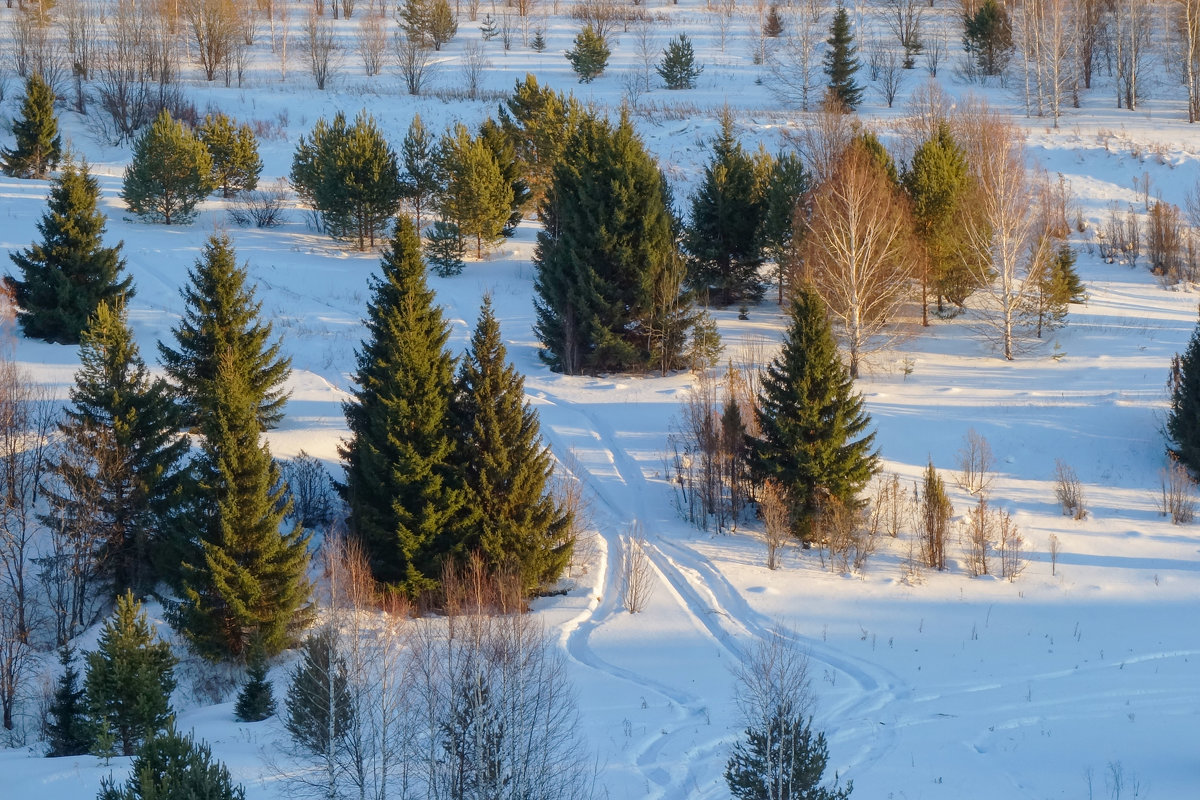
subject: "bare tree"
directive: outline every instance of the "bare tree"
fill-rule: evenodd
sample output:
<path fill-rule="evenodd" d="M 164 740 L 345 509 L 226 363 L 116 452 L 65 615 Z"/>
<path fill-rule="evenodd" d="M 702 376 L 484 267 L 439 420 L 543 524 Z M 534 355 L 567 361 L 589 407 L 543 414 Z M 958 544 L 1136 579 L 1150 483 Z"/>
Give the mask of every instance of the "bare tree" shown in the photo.
<path fill-rule="evenodd" d="M 419 37 L 409 36 L 398 30 L 393 34 L 393 48 L 397 64 L 409 94 L 415 96 L 420 95 L 435 66 L 432 51 L 421 43 Z"/>
<path fill-rule="evenodd" d="M 1056 576 L 1056 568 L 1060 550 L 1060 541 L 1058 536 L 1054 534 L 1050 534 L 1048 541 L 1048 551 L 1050 556 L 1052 569 L 1052 576 Z"/>
<path fill-rule="evenodd" d="M 1055 459 L 1055 495 L 1063 514 L 1077 520 L 1084 519 L 1087 515 L 1081 483 L 1073 468 L 1061 459 Z"/>
<path fill-rule="evenodd" d="M 925 38 L 923 42 L 922 57 L 927 71 L 930 77 L 936 77 L 941 63 L 945 60 L 948 49 L 948 43 L 946 34 L 939 30 Z"/>
<path fill-rule="evenodd" d="M 766 546 L 766 565 L 768 569 L 775 570 L 779 567 L 781 554 L 792 536 L 792 527 L 790 517 L 790 502 L 786 495 L 786 488 L 775 479 L 767 479 L 759 490 L 759 508 L 764 524 L 764 538 Z"/>
<path fill-rule="evenodd" d="M 719 47 L 723 53 L 726 48 L 727 38 L 732 25 L 734 16 L 737 6 L 737 0 L 706 0 L 706 9 L 718 32 Z"/>
<path fill-rule="evenodd" d="M 232 0 L 185 0 L 183 9 L 196 46 L 196 55 L 204 72 L 206 80 L 213 81 L 218 69 L 227 66 L 232 55 L 235 43 L 242 34 L 242 24 L 238 8 Z"/>
<path fill-rule="evenodd" d="M 1178 525 L 1191 523 L 1195 516 L 1194 484 L 1186 468 L 1179 461 L 1172 460 L 1167 467 L 1160 472 L 1160 480 L 1159 511 L 1161 515 L 1170 517 L 1172 523 Z"/>
<path fill-rule="evenodd" d="M 628 613 L 633 614 L 642 612 L 653 593 L 653 566 L 646 551 L 647 546 L 641 522 L 636 520 L 629 525 L 626 535 L 622 537 L 622 547 L 620 567 L 621 595 L 621 603 Z"/>
<path fill-rule="evenodd" d="M 1057 127 L 1065 94 L 1070 90 L 1074 82 L 1071 25 L 1072 0 L 1028 0 L 1014 11 L 1015 25 L 1015 39 L 1022 56 L 1026 113 L 1041 116 L 1050 115 Z"/>
<path fill-rule="evenodd" d="M 882 55 L 878 66 L 879 70 L 877 88 L 889 108 L 891 108 L 905 81 L 906 74 L 896 53 L 889 48 Z"/>
<path fill-rule="evenodd" d="M 995 525 L 997 532 L 997 547 L 1000 558 L 1001 578 L 1013 582 L 1023 571 L 1026 565 L 1026 561 L 1023 551 L 1024 540 L 1021 536 L 1018 528 L 1008 512 L 998 509 L 995 513 Z"/>
<path fill-rule="evenodd" d="M 381 73 L 387 42 L 386 30 L 383 17 L 372 12 L 368 12 L 361 17 L 358 26 L 356 38 L 358 52 L 363 64 L 365 74 L 369 77 L 375 76 Z"/>
<path fill-rule="evenodd" d="M 1200 0 L 1175 0 L 1176 8 L 1176 26 L 1178 30 L 1178 56 L 1183 68 L 1184 80 L 1188 96 L 1188 123 L 1200 122 Z"/>
<path fill-rule="evenodd" d="M 468 42 L 463 46 L 462 69 L 466 94 L 471 99 L 478 99 L 481 79 L 491 66 L 485 50 L 479 42 Z"/>
<path fill-rule="evenodd" d="M 1151 20 L 1152 9 L 1148 0 L 1114 0 L 1112 7 L 1112 43 L 1117 79 L 1115 83 L 1117 108 L 1123 107 L 1134 111 L 1140 98 L 1140 81 L 1150 43 Z"/>
<path fill-rule="evenodd" d="M 312 13 L 308 18 L 305 28 L 305 48 L 308 56 L 310 71 L 317 89 L 323 91 L 336 74 L 340 61 L 340 47 L 337 42 L 335 30 L 329 20 Z"/>
<path fill-rule="evenodd" d="M 977 432 L 974 428 L 970 428 L 964 436 L 963 443 L 957 453 L 957 465 L 959 469 L 956 479 L 957 486 L 973 495 L 981 495 L 985 494 L 993 478 L 991 470 L 994 464 L 994 455 L 986 438 Z"/>
<path fill-rule="evenodd" d="M 915 65 L 915 58 L 923 49 L 922 25 L 924 9 L 919 0 L 884 0 L 880 13 L 889 29 L 904 52 L 903 69 L 912 69 Z"/>
<path fill-rule="evenodd" d="M 986 497 L 981 494 L 978 498 L 976 505 L 968 510 L 966 517 L 962 520 L 961 531 L 961 540 L 967 571 L 971 578 L 989 574 L 989 549 L 995 537 L 996 518 L 989 506 Z"/>
<path fill-rule="evenodd" d="M 802 0 L 789 8 L 784 38 L 769 53 L 767 61 L 768 88 L 781 103 L 808 111 L 815 100 L 814 93 L 819 81 L 820 60 L 819 55 L 820 47 L 827 33 L 823 24 L 824 5 L 814 0 Z"/>
<path fill-rule="evenodd" d="M 67 42 L 68 52 L 71 58 L 71 73 L 74 80 L 75 96 L 75 110 L 79 113 L 84 113 L 86 108 L 86 96 L 84 90 L 84 82 L 90 78 L 99 32 L 99 21 L 94 5 L 88 0 L 61 0 L 58 5 L 60 14 L 59 21 Z"/>

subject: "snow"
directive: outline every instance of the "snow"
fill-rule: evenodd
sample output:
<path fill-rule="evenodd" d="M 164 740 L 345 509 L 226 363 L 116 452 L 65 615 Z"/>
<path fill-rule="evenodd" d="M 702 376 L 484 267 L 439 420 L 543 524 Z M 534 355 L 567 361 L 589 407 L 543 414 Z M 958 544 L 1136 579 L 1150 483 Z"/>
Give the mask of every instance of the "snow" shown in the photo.
<path fill-rule="evenodd" d="M 854 781 L 857 798 L 1042 798 L 1109 796 L 1119 773 L 1127 796 L 1189 798 L 1200 788 L 1197 600 L 1200 596 L 1200 541 L 1195 526 L 1174 526 L 1157 512 L 1167 366 L 1194 329 L 1197 297 L 1191 290 L 1165 290 L 1142 268 L 1105 264 L 1075 236 L 1089 303 L 1072 307 L 1068 324 L 1009 363 L 1001 359 L 965 318 L 938 322 L 870 361 L 860 382 L 886 467 L 910 486 L 930 459 L 949 478 L 968 429 L 986 436 L 997 459 L 991 502 L 1011 513 L 1028 545 L 1029 566 L 1016 582 L 968 577 L 953 544 L 948 571 L 905 582 L 905 541 L 885 541 L 862 574 L 832 574 L 811 551 L 787 550 L 781 569 L 769 572 L 755 525 L 715 536 L 679 519 L 663 472 L 667 436 L 693 375 L 568 377 L 551 373 L 537 359 L 532 300 L 534 222 L 526 222 L 502 249 L 453 278 L 429 279 L 453 326 L 452 348 L 464 348 L 483 293 L 491 292 L 509 350 L 555 454 L 588 487 L 594 532 L 562 595 L 536 601 L 535 609 L 568 657 L 588 741 L 601 767 L 600 782 L 611 798 L 727 798 L 722 771 L 739 729 L 731 670 L 755 641 L 777 626 L 809 654 L 818 725 L 829 736 L 830 770 Z M 267 231 L 227 228 L 293 363 L 287 418 L 269 439 L 278 457 L 306 450 L 334 467 L 375 256 L 348 250 L 307 228 L 301 211 L 292 211 L 288 225 Z M 1200 145 L 1184 119 L 1178 87 L 1160 84 L 1142 112 L 1114 111 L 1105 87 L 1094 90 L 1054 128 L 1022 118 L 1019 96 L 995 87 L 982 91 L 1026 125 L 1032 162 L 1069 180 L 1085 222 L 1095 231 L 1114 202 L 1140 210 L 1142 193 L 1132 182 L 1149 174 L 1151 192 L 1180 205 L 1200 174 Z M 719 106 L 731 103 L 747 146 L 776 150 L 799 116 L 776 108 L 747 55 L 745 24 L 736 22 L 722 54 L 710 18 L 686 6 L 647 7 L 671 21 L 655 37 L 660 48 L 676 30 L 688 30 L 706 67 L 695 92 L 647 94 L 659 110 L 633 119 L 684 201 L 700 170 Z M 283 83 L 268 53 L 260 54 L 244 89 L 206 86 L 189 65 L 184 79 L 189 98 L 242 119 L 276 121 L 286 135 L 262 143 L 265 182 L 287 175 L 295 142 L 321 115 L 368 108 L 396 144 L 416 110 L 434 132 L 455 120 L 476 124 L 496 103 L 404 96 L 394 75 L 362 79 L 350 53 L 333 91 L 313 92 L 297 59 Z M 183 310 L 179 290 L 207 235 L 225 226 L 221 202 L 209 200 L 194 225 L 168 228 L 129 220 L 118 195 L 129 148 L 98 144 L 78 115 L 62 113 L 73 147 L 90 159 L 103 187 L 110 240 L 122 239 L 137 290 L 129 316 L 148 362 Z M 175 699 L 180 728 L 207 740 L 254 800 L 287 797 L 278 769 L 284 732 L 278 722 L 234 723 L 231 702 L 203 702 L 181 687 Z M 576 85 L 562 56 L 576 28 L 563 16 L 550 18 L 545 54 L 490 43 L 486 91 L 504 90 L 525 73 L 615 111 L 622 94 L 620 74 L 636 62 L 632 34 L 620 34 L 610 70 L 589 87 Z M 124 775 L 129 759 L 48 758 L 35 743 L 0 752 L 5 797 L 49 800 L 92 796 L 105 774 Z M 33 241 L 48 183 L 0 178 L 0 250 L 11 251 Z M 632 521 L 644 525 L 654 590 L 642 614 L 621 609 L 617 565 Z M 741 321 L 729 310 L 715 312 L 733 360 L 780 337 L 784 319 L 770 298 Z M 65 397 L 77 360 L 77 349 L 19 340 L 15 358 L 58 397 Z M 1072 465 L 1083 483 L 1088 518 L 1077 521 L 1060 515 L 1052 487 L 1055 458 Z M 863 112 L 888 133 L 919 78 L 914 75 L 891 110 L 870 94 Z M 456 86 L 455 60 L 475 26 L 464 21 L 433 84 Z M 948 480 L 958 516 L 973 501 Z M 953 94 L 967 94 L 946 66 L 943 84 Z M 1054 575 L 1048 550 L 1052 534 L 1061 542 Z M 272 670 L 282 697 L 287 664 Z M 0 113 L 14 114 L 13 85 Z"/>

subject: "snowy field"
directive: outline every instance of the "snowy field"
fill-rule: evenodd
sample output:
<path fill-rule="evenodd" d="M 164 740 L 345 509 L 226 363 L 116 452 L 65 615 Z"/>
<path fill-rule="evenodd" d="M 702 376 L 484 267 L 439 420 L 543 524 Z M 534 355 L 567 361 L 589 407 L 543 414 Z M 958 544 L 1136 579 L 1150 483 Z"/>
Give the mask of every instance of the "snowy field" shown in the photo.
<path fill-rule="evenodd" d="M 1069 323 L 1009 363 L 1001 359 L 964 318 L 935 325 L 871 360 L 858 384 L 874 422 L 885 469 L 911 486 L 929 459 L 949 478 L 968 429 L 985 435 L 996 457 L 991 502 L 1010 512 L 1025 539 L 1030 564 L 1016 581 L 967 577 L 957 543 L 950 546 L 950 570 L 904 581 L 907 538 L 886 540 L 861 574 L 832 574 L 813 551 L 788 550 L 779 571 L 764 568 L 765 548 L 754 526 L 714 536 L 680 520 L 663 470 L 668 433 L 694 375 L 563 377 L 539 363 L 533 325 L 531 256 L 537 223 L 527 219 L 513 240 L 457 277 L 430 281 L 454 326 L 452 347 L 464 349 L 483 294 L 492 291 L 511 359 L 521 368 L 549 444 L 587 486 L 595 529 L 561 596 L 538 600 L 534 607 L 569 659 L 587 738 L 600 766 L 601 798 L 728 798 L 722 771 L 739 730 L 731 669 L 768 630 L 779 625 L 809 654 L 818 725 L 829 736 L 830 764 L 861 798 L 1149 798 L 1173 800 L 1200 796 L 1200 528 L 1173 525 L 1157 511 L 1168 366 L 1197 323 L 1197 293 L 1163 288 L 1144 269 L 1102 263 L 1084 233 L 1073 240 L 1090 300 L 1070 310 Z M 303 448 L 336 469 L 342 417 L 376 255 L 349 251 L 308 228 L 299 209 L 275 230 L 227 228 L 294 365 L 286 419 L 269 437 L 275 455 L 288 458 Z M 1102 225 L 1112 201 L 1142 209 L 1138 180 L 1178 205 L 1200 177 L 1200 130 L 1186 123 L 1181 88 L 1163 74 L 1138 112 L 1116 111 L 1103 83 L 1053 129 L 1043 120 L 1026 120 L 1016 91 L 966 86 L 947 67 L 940 78 L 949 93 L 985 92 L 995 107 L 1010 108 L 1029 133 L 1030 162 L 1067 178 L 1091 231 Z M 685 199 L 700 172 L 721 104 L 731 104 L 746 148 L 783 146 L 782 130 L 799 130 L 800 114 L 782 110 L 755 78 L 744 21 L 732 26 L 724 53 L 701 7 L 688 0 L 678 6 L 650 5 L 658 50 L 679 29 L 691 32 L 705 70 L 695 91 L 646 93 L 635 124 Z M 280 136 L 261 142 L 265 183 L 287 175 L 296 141 L 322 115 L 367 108 L 396 145 L 416 111 L 435 132 L 456 119 L 473 125 L 495 111 L 495 102 L 408 97 L 393 70 L 365 79 L 351 51 L 330 91 L 315 92 L 297 56 L 285 81 L 263 44 L 243 88 L 206 84 L 192 64 L 185 71 L 184 92 L 198 107 L 277 124 Z M 164 227 L 129 220 L 118 194 L 129 150 L 96 142 L 83 118 L 63 110 L 62 122 L 75 151 L 87 155 L 103 186 L 109 241 L 120 239 L 137 290 L 129 315 L 147 362 L 184 310 L 178 291 L 208 234 L 227 226 L 222 202 L 210 200 L 190 227 Z M 175 698 L 180 728 L 208 741 L 254 800 L 289 796 L 268 762 L 287 736 L 277 719 L 255 724 L 234 723 L 232 701 L 204 706 L 182 685 Z M 546 84 L 616 111 L 623 94 L 621 76 L 636 61 L 631 34 L 619 34 L 609 71 L 589 87 L 576 84 L 562 55 L 576 29 L 572 19 L 549 17 L 545 53 L 489 42 L 485 90 L 506 90 L 529 70 Z M 123 775 L 129 759 L 41 758 L 41 745 L 0 751 L 0 798 L 92 798 L 103 775 Z M 0 180 L 0 253 L 34 241 L 48 183 L 4 178 Z M 644 524 L 655 589 L 643 614 L 623 613 L 615 568 L 633 519 Z M 716 311 L 729 358 L 778 341 L 785 320 L 769 294 L 742 322 L 734 310 Z M 16 360 L 63 398 L 77 364 L 77 349 L 19 340 Z M 1080 522 L 1061 515 L 1054 493 L 1055 458 L 1072 465 L 1082 481 L 1089 514 Z M 889 144 L 909 93 L 926 79 L 918 68 L 890 110 L 870 88 L 861 114 Z M 464 20 L 433 85 L 456 86 L 460 49 L 478 33 Z M 14 115 L 19 85 L 11 80 L 0 115 Z M 281 698 L 289 666 L 286 659 L 272 671 Z M 971 499 L 948 482 L 959 517 Z M 1061 543 L 1054 575 L 1048 554 L 1051 535 Z M 16 11 L 0 9 L 0 29 Z"/>

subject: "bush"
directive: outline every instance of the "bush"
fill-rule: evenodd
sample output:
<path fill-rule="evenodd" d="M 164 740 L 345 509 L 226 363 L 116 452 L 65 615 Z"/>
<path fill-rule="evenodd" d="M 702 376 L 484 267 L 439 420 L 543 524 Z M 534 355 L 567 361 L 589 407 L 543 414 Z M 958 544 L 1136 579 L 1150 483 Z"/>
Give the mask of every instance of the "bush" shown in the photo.
<path fill-rule="evenodd" d="M 254 189 L 237 194 L 227 212 L 230 218 L 236 224 L 243 227 L 252 225 L 258 228 L 274 228 L 287 221 L 286 208 L 287 193 L 286 184 L 281 181 L 265 189 Z"/>
<path fill-rule="evenodd" d="M 203 743 L 196 744 L 191 734 L 180 736 L 172 726 L 163 734 L 149 740 L 133 761 L 129 775 L 123 787 L 117 788 L 110 777 L 102 779 L 98 800 L 244 800 L 245 794 L 242 786 L 234 786 L 227 768 L 212 757 L 209 747 Z"/>

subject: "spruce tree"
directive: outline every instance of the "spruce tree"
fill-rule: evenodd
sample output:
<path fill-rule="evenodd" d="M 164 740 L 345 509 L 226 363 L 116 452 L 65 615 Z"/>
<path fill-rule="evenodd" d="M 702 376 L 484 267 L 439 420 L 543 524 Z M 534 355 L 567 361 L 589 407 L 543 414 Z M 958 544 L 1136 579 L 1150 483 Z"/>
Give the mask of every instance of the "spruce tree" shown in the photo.
<path fill-rule="evenodd" d="M 80 539 L 103 531 L 102 550 L 95 556 L 107 589 L 115 595 L 128 589 L 140 594 L 151 589 L 157 578 L 151 566 L 155 550 L 168 533 L 182 486 L 179 464 L 189 449 L 188 441 L 178 434 L 179 416 L 169 387 L 161 379 L 152 377 L 141 357 L 127 322 L 125 304 L 101 302 L 82 337 L 80 364 L 59 431 L 63 445 L 50 467 L 57 480 L 47 488 L 48 499 L 56 519 L 81 528 Z"/>
<path fill-rule="evenodd" d="M 803 229 L 798 231 L 794 224 L 799 203 L 809 190 L 811 179 L 804 167 L 802 159 L 796 153 L 788 152 L 779 154 L 774 160 L 771 173 L 763 200 L 764 208 L 759 234 L 766 254 L 775 261 L 779 304 L 783 305 L 785 268 L 788 253 L 799 247 L 798 237 L 803 236 Z"/>
<path fill-rule="evenodd" d="M 424 242 L 426 259 L 431 270 L 440 277 L 450 277 L 460 274 L 464 267 L 464 260 L 466 253 L 466 245 L 460 232 L 454 223 L 438 220 L 430 226 Z"/>
<path fill-rule="evenodd" d="M 327 625 L 306 638 L 301 649 L 301 657 L 292 674 L 286 698 L 284 724 L 293 740 L 301 749 L 318 756 L 327 756 L 343 747 L 353 721 L 353 709 L 346 662 L 339 651 L 336 632 Z"/>
<path fill-rule="evenodd" d="M 401 155 L 403 166 L 401 179 L 402 195 L 412 209 L 418 231 L 424 230 L 421 222 L 423 211 L 428 212 L 440 185 L 438 178 L 437 153 L 437 141 L 424 125 L 419 114 L 413 117 L 401 146 Z"/>
<path fill-rule="evenodd" d="M 828 760 L 826 740 L 822 732 L 813 732 L 811 719 L 782 706 L 759 728 L 747 728 L 744 739 L 735 743 L 733 753 L 726 766 L 725 777 L 731 793 L 738 800 L 846 800 L 853 791 L 852 781 L 842 788 L 822 788 L 821 782 Z"/>
<path fill-rule="evenodd" d="M 77 344 L 89 318 L 102 300 L 111 302 L 134 295 L 131 278 L 122 276 L 124 262 L 120 254 L 122 243 L 106 248 L 103 243 L 107 217 L 97 209 L 101 190 L 85 161 L 77 165 L 70 162 L 52 182 L 47 209 L 38 225 L 42 241 L 21 252 L 10 253 L 10 257 L 21 272 L 21 278 L 6 278 L 18 306 L 18 322 L 27 337 L 65 344 Z"/>
<path fill-rule="evenodd" d="M 238 193 L 256 189 L 263 165 L 258 150 L 258 144 L 253 131 L 248 124 L 237 125 L 224 113 L 206 115 L 198 133 L 210 155 L 213 167 L 213 182 L 226 199 Z"/>
<path fill-rule="evenodd" d="M 498 322 L 493 315 L 490 296 L 485 296 L 478 323 L 457 374 L 453 412 L 454 427 L 458 432 L 458 464 L 463 473 L 470 505 L 480 512 L 467 537 L 458 546 L 463 555 L 478 551 L 493 571 L 514 567 L 527 595 L 556 580 L 571 557 L 571 514 L 560 506 L 548 488 L 554 470 L 550 452 L 541 440 L 539 416 L 525 400 L 523 377 L 507 360 Z"/>
<path fill-rule="evenodd" d="M 555 168 L 553 185 L 539 211 L 544 230 L 539 232 L 535 254 L 536 332 L 546 349 L 541 356 L 554 368 L 569 374 L 642 369 L 652 364 L 669 370 L 680 365 L 683 346 L 682 337 L 658 337 L 664 329 L 685 329 L 690 306 L 681 289 L 673 218 L 661 175 L 624 113 L 616 126 L 589 114 L 576 125 L 565 149 L 566 155 Z M 651 348 L 656 336 L 667 345 L 663 353 L 655 355 Z"/>
<path fill-rule="evenodd" d="M 111 736 L 123 756 L 133 755 L 138 745 L 165 727 L 172 716 L 170 696 L 175 687 L 173 671 L 176 661 L 167 643 L 160 640 L 150 626 L 146 613 L 130 592 L 118 596 L 114 612 L 101 629 L 97 650 L 86 654 L 85 696 L 91 725 L 96 736 Z"/>
<path fill-rule="evenodd" d="M 439 144 L 439 171 L 442 186 L 437 201 L 440 213 L 447 220 L 454 223 L 464 238 L 475 238 L 476 258 L 482 258 L 484 244 L 490 246 L 502 238 L 505 227 L 512 212 L 513 190 L 511 182 L 506 179 L 493 152 L 479 136 L 472 136 L 464 125 L 458 123 L 443 136 Z"/>
<path fill-rule="evenodd" d="M 1003 5 L 995 0 L 984 0 L 972 14 L 964 10 L 963 23 L 963 43 L 968 54 L 974 61 L 980 73 L 986 76 L 1000 75 L 1004 71 L 1013 47 L 1011 22 Z"/>
<path fill-rule="evenodd" d="M 180 122 L 174 120 L 165 108 L 147 130 L 138 137 L 134 144 L 131 164 L 126 168 L 121 196 L 132 212 L 145 219 L 166 224 L 187 223 L 194 218 L 196 205 L 214 190 L 212 159 L 203 142 Z"/>
<path fill-rule="evenodd" d="M 1050 257 L 1038 280 L 1027 314 L 1036 318 L 1035 325 L 1037 338 L 1041 338 L 1043 330 L 1054 330 L 1064 325 L 1070 303 L 1086 303 L 1086 291 L 1074 267 L 1076 256 L 1069 244 L 1062 242 Z"/>
<path fill-rule="evenodd" d="M 19 117 L 11 124 L 15 142 L 14 149 L 0 149 L 0 170 L 9 177 L 42 179 L 57 166 L 62 156 L 62 145 L 58 127 L 58 121 L 54 110 L 55 96 L 53 91 L 38 72 L 32 72 L 27 79 Z"/>
<path fill-rule="evenodd" d="M 258 722 L 266 719 L 275 713 L 275 702 L 272 684 L 268 677 L 268 665 L 261 646 L 256 643 L 252 643 L 247 661 L 247 679 L 239 692 L 235 705 L 235 718 L 241 722 Z"/>
<path fill-rule="evenodd" d="M 753 466 L 759 479 L 776 478 L 788 491 L 796 534 L 807 543 L 814 538 L 822 505 L 831 499 L 850 509 L 859 507 L 858 495 L 878 468 L 878 455 L 872 448 L 875 433 L 866 431 L 871 422 L 846 368 L 841 361 L 823 303 L 814 288 L 805 285 L 796 293 L 791 310 L 791 320 L 781 352 L 769 365 L 762 379 L 755 415 L 761 432 L 752 449 Z"/>
<path fill-rule="evenodd" d="M 341 450 L 347 480 L 341 489 L 350 509 L 349 527 L 364 545 L 375 580 L 402 587 L 413 596 L 437 587 L 443 558 L 462 537 L 471 515 L 454 463 L 454 443 L 448 428 L 455 364 L 446 346 L 450 330 L 427 284 L 416 231 L 409 220 L 399 219 L 391 247 L 381 261 L 381 277 L 372 279 L 365 341 L 357 356 L 355 399 L 344 406 L 350 437 Z"/>
<path fill-rule="evenodd" d="M 579 76 L 579 83 L 589 83 L 604 72 L 611 52 L 604 36 L 597 32 L 589 22 L 575 37 L 572 49 L 566 52 L 566 57 L 575 73 Z"/>
<path fill-rule="evenodd" d="M 181 292 L 185 305 L 183 317 L 173 331 L 176 347 L 158 344 L 160 357 L 188 415 L 187 425 L 194 426 L 214 409 L 218 377 L 224 355 L 246 373 L 249 392 L 256 398 L 259 430 L 269 430 L 279 423 L 287 397 L 282 387 L 290 371 L 290 358 L 281 356 L 279 341 L 272 342 L 272 324 L 261 319 L 261 302 L 255 301 L 253 288 L 247 285 L 247 270 L 236 265 L 236 256 L 228 235 L 211 235 L 203 248 L 201 257 L 189 271 L 189 283 Z"/>
<path fill-rule="evenodd" d="M 1200 476 L 1200 323 L 1194 330 L 1183 356 L 1176 354 L 1172 362 L 1172 369 L 1168 384 L 1171 394 L 1171 403 L 1166 424 L 1166 432 L 1169 440 L 1168 451 L 1170 455 L 1184 465 L 1194 478 Z"/>
<path fill-rule="evenodd" d="M 902 178 L 902 183 L 911 202 L 915 233 L 925 247 L 926 265 L 921 274 L 922 306 L 922 325 L 928 325 L 928 307 L 930 300 L 936 298 L 938 313 L 944 313 L 946 301 L 959 308 L 974 287 L 973 272 L 964 256 L 969 245 L 960 218 L 970 187 L 970 176 L 965 153 L 954 139 L 948 125 L 942 123 L 935 134 L 918 148 Z"/>
<path fill-rule="evenodd" d="M 118 787 L 110 776 L 102 779 L 97 800 L 245 800 L 244 789 L 239 785 L 235 786 L 227 768 L 213 757 L 207 744 L 196 742 L 191 734 L 182 737 L 171 724 L 166 731 L 147 740 L 132 763 L 129 776 L 123 786 Z"/>
<path fill-rule="evenodd" d="M 663 55 L 656 68 L 667 89 L 672 90 L 690 89 L 695 88 L 697 79 L 703 70 L 703 66 L 696 66 L 694 48 L 686 34 L 680 34 L 671 40 L 663 51 Z"/>
<path fill-rule="evenodd" d="M 689 257 L 689 282 L 697 295 L 718 306 L 761 298 L 764 288 L 758 277 L 758 270 L 762 262 L 762 243 L 758 233 L 766 207 L 755 175 L 754 162 L 743 150 L 734 132 L 732 113 L 726 108 L 722 111 L 720 133 L 713 143 L 713 155 L 705 170 L 703 181 L 691 201 L 691 215 L 684 237 L 684 245 Z"/>
<path fill-rule="evenodd" d="M 49 719 L 47 723 L 48 757 L 83 755 L 89 751 L 92 743 L 92 736 L 86 717 L 85 692 L 79 684 L 80 675 L 74 664 L 74 649 L 64 644 L 59 650 L 59 661 L 64 670 L 58 680 L 49 709 Z"/>
<path fill-rule="evenodd" d="M 856 57 L 857 50 L 848 13 L 845 7 L 839 3 L 830 27 L 830 35 L 826 42 L 828 46 L 824 56 L 824 70 L 829 80 L 828 88 L 832 97 L 845 112 L 853 111 L 861 101 L 864 89 L 854 78 L 861 64 Z"/>

